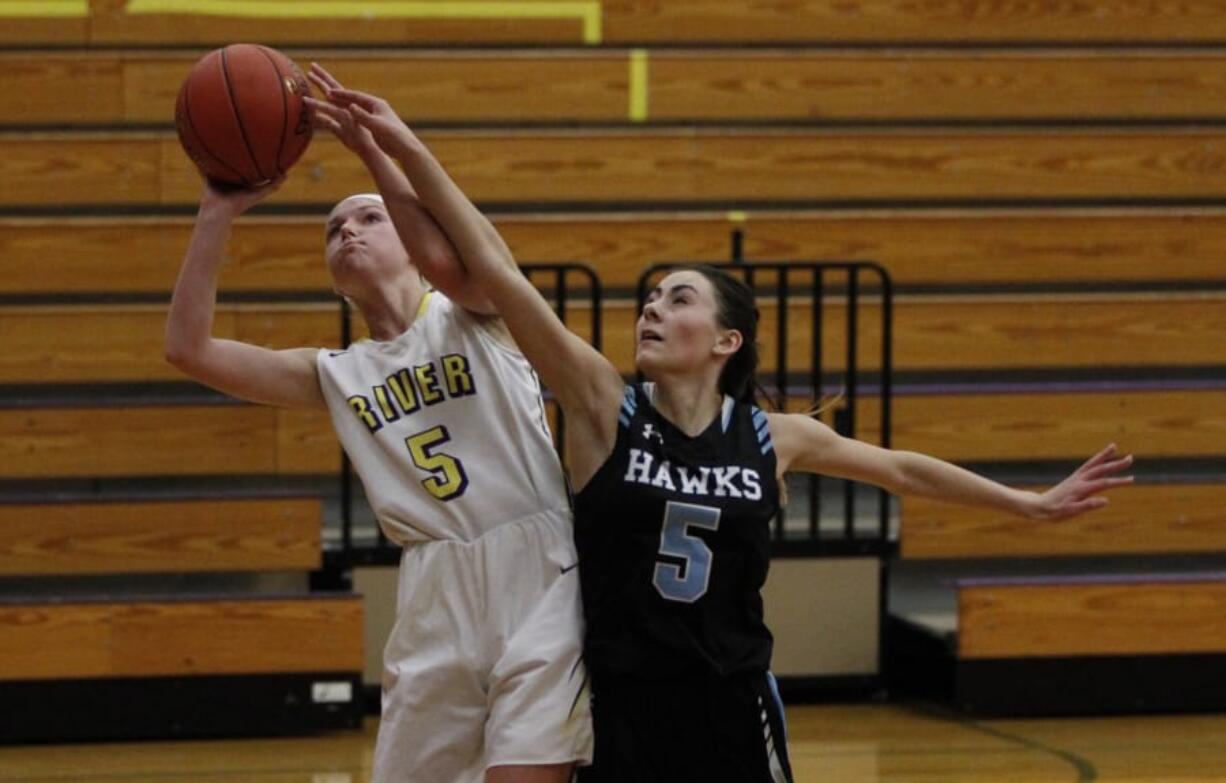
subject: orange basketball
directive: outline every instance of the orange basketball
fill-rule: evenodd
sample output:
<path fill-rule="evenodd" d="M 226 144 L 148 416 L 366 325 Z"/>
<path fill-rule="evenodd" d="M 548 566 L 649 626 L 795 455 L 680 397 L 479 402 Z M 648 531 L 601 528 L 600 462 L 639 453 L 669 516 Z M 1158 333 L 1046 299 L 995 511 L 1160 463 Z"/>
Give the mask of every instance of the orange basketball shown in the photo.
<path fill-rule="evenodd" d="M 254 44 L 234 44 L 205 54 L 192 68 L 178 94 L 175 117 L 179 139 L 185 151 L 204 175 L 218 182 L 241 187 L 256 187 L 281 176 L 301 157 L 312 137 L 311 116 L 301 97 L 309 94 L 308 82 L 294 62 L 274 49 Z"/>

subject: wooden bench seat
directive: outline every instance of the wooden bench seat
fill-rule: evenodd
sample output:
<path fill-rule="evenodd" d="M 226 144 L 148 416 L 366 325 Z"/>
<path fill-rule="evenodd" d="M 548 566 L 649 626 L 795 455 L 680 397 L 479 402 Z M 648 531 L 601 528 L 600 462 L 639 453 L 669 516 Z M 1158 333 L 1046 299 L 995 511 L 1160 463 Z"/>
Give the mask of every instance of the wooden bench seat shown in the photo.
<path fill-rule="evenodd" d="M 109 407 L 33 407 L 0 409 L 0 473 L 10 478 L 337 474 L 341 453 L 325 411 L 277 409 L 248 405 L 135 405 Z M 895 398 L 893 445 L 963 462 L 1081 460 L 1111 441 L 1148 459 L 1220 457 L 1226 421 L 1226 390 L 1103 390 L 1090 387 L 1079 392 L 1003 391 L 903 394 Z M 877 400 L 869 395 L 858 402 L 858 438 L 878 442 Z"/>
<path fill-rule="evenodd" d="M 634 50 L 358 50 L 292 49 L 285 52 L 304 68 L 312 61 L 322 62 L 346 83 L 384 97 L 418 124 L 459 123 L 795 122 L 1017 120 L 1159 120 L 1221 118 L 1225 112 L 1216 100 L 1226 63 L 1220 52 L 1165 50 L 896 50 L 760 49 L 696 51 L 668 49 Z M 9 87 L 0 98 L 0 117 L 5 125 L 171 124 L 178 88 L 201 51 L 106 50 L 0 51 L 0 78 Z"/>
<path fill-rule="evenodd" d="M 706 212 L 635 212 L 587 214 L 493 214 L 493 220 L 521 263 L 583 262 L 592 266 L 608 289 L 630 291 L 647 264 L 672 260 L 727 261 L 732 229 L 743 231 L 746 258 L 765 260 L 875 260 L 887 268 L 898 286 L 937 289 L 961 285 L 1008 285 L 1040 281 L 1048 286 L 1226 282 L 1226 210 L 1215 208 L 1066 209 L 1038 208 L 1009 210 L 955 209 L 946 210 L 754 211 L 737 214 Z M 0 257 L 5 263 L 0 295 L 170 292 L 191 230 L 191 220 L 184 217 L 0 218 Z M 236 226 L 219 284 L 223 291 L 331 291 L 322 252 L 323 214 L 308 216 L 244 216 Z"/>
<path fill-rule="evenodd" d="M 1061 393 L 1044 393 L 1038 383 L 1033 389 L 943 393 L 935 386 L 926 394 L 900 394 L 895 398 L 892 441 L 894 448 L 914 450 L 961 462 L 1060 460 L 1076 465 L 1110 442 L 1150 460 L 1180 457 L 1219 457 L 1222 453 L 1222 434 L 1226 429 L 1226 391 L 1220 389 L 1155 391 L 1094 389 L 1093 384 L 1079 391 L 1071 385 Z M 877 400 L 867 397 L 858 410 L 859 439 L 880 442 Z"/>
<path fill-rule="evenodd" d="M 41 502 L 0 504 L 0 577 L 97 574 L 316 569 L 320 567 L 321 500 L 305 498 L 270 499 L 188 499 L 84 503 Z"/>
<path fill-rule="evenodd" d="M 638 44 L 646 42 L 741 43 L 989 42 L 996 43 L 1121 42 L 1181 41 L 1213 44 L 1226 39 L 1226 25 L 1214 6 L 1170 3 L 1124 4 L 1110 0 L 1091 0 L 1073 5 L 1037 6 L 946 0 L 924 3 L 817 0 L 803 3 L 765 4 L 748 0 L 610 0 L 544 4 L 526 0 L 474 7 L 389 3 L 383 14 L 372 13 L 371 3 L 329 3 L 323 12 L 314 12 L 308 5 L 280 3 L 271 10 L 261 0 L 212 12 L 208 2 L 177 0 L 153 4 L 139 0 L 59 0 L 29 4 L 0 27 L 0 41 L 16 44 L 193 44 L 251 40 L 278 43 L 436 45 L 460 43 L 599 44 Z"/>
<path fill-rule="evenodd" d="M 1065 557 L 1138 554 L 1226 552 L 1226 485 L 1209 483 L 1141 484 L 1113 492 L 1108 506 L 1089 514 L 1052 524 L 915 497 L 902 501 L 900 545 L 903 559 L 965 559 L 1015 557 Z M 1144 445 L 1139 445 L 1138 456 L 1144 460 Z"/>
<path fill-rule="evenodd" d="M 1092 371 L 1096 369 L 1226 365 L 1226 321 L 1221 317 L 1226 296 L 1159 293 L 1138 295 L 1108 293 L 1100 296 L 1036 294 L 1021 295 L 903 296 L 894 299 L 894 372 L 974 370 L 987 380 L 993 372 L 1043 368 Z M 604 309 L 603 350 L 625 374 L 633 371 L 635 310 L 632 301 L 610 302 Z M 792 297 L 788 304 L 787 365 L 798 370 L 810 366 L 813 347 L 811 298 Z M 832 372 L 845 370 L 847 311 L 842 297 L 828 297 L 823 320 L 823 365 Z M 858 308 L 859 369 L 872 371 L 881 367 L 881 310 L 878 297 L 867 297 Z M 772 296 L 759 298 L 760 320 L 758 336 L 764 373 L 778 366 L 778 303 Z M 581 321 L 575 331 L 587 336 Z"/>
<path fill-rule="evenodd" d="M 348 594 L 318 594 L 301 596 L 130 598 L 100 597 L 88 599 L 27 600 L 0 598 L 0 667 L 4 681 L 306 672 L 357 672 L 363 668 L 362 597 Z"/>
<path fill-rule="evenodd" d="M 1028 295 L 900 296 L 894 304 L 894 367 L 896 371 L 1067 369 L 1226 366 L 1226 321 L 1222 317 L 1226 294 L 1134 293 L 1094 295 Z M 0 356 L 0 384 L 75 383 L 180 380 L 185 376 L 163 360 L 165 304 L 65 305 L 0 306 L 0 338 L 6 349 Z M 213 335 L 274 347 L 340 347 L 341 322 L 338 304 L 222 304 L 218 306 Z M 603 350 L 625 375 L 633 372 L 636 307 L 632 300 L 612 299 L 603 306 Z M 795 296 L 788 301 L 788 366 L 798 371 L 810 365 L 813 346 L 811 297 Z M 827 297 L 823 326 L 823 363 L 831 372 L 844 369 L 847 314 L 843 297 Z M 880 368 L 881 311 L 878 297 L 870 297 L 859 306 L 860 369 Z M 778 300 L 764 296 L 759 300 L 762 371 L 773 371 L 778 363 Z M 581 299 L 567 308 L 572 330 L 591 339 L 590 305 Z M 360 319 L 355 319 L 354 338 L 365 335 Z"/>
<path fill-rule="evenodd" d="M 95 595 L 0 599 L 0 693 L 7 707 L 0 715 L 0 731 L 8 742 L 55 742 L 297 734 L 356 728 L 361 724 L 361 674 L 364 663 L 363 603 L 361 596 L 339 593 L 290 594 L 178 594 L 153 597 L 100 593 Z M 83 694 L 90 708 L 80 709 Z"/>
<path fill-rule="evenodd" d="M 91 382 L 185 380 L 185 376 L 164 360 L 167 305 L 124 304 L 120 305 L 0 306 L 0 336 L 13 351 L 7 370 L 0 370 L 0 383 Z M 300 304 L 221 305 L 216 312 L 213 336 L 280 348 L 291 347 L 340 347 L 341 326 L 339 303 Z"/>
<path fill-rule="evenodd" d="M 861 203 L 1079 201 L 1213 199 L 1226 193 L 1218 172 L 1226 163 L 1226 134 L 1215 128 L 1124 129 L 819 129 L 769 129 L 488 131 L 429 131 L 421 134 L 468 195 L 485 205 L 693 205 Z M 0 195 L 0 207 L 57 207 L 196 204 L 201 187 L 199 176 L 171 132 L 85 133 L 10 133 L 0 134 L 0 176 L 8 185 Z M 315 140 L 271 204 L 331 205 L 339 195 L 369 188 L 369 176 L 356 157 L 331 138 Z"/>
<path fill-rule="evenodd" d="M 1220 41 L 1226 38 L 1226 24 L 1212 7 L 1165 3 L 1137 5 L 1101 0 L 1068 5 L 1003 4 L 982 0 L 963 2 L 948 0 L 919 4 L 897 0 L 887 2 L 823 0 L 813 2 L 764 4 L 743 0 L 676 0 L 664 3 L 647 0 L 605 0 L 604 34 L 606 42 L 627 41 L 742 42 L 974 42 L 1015 43 L 1089 41 L 1107 42 Z"/>
<path fill-rule="evenodd" d="M 1219 571 L 1154 572 L 1144 572 L 962 579 L 957 582 L 956 630 L 949 617 L 911 615 L 891 620 L 889 660 L 894 689 L 954 701 L 960 709 L 982 716 L 1032 716 L 1221 710 L 1226 703 L 1226 691 L 1217 675 L 1226 659 L 1226 575 Z"/>
<path fill-rule="evenodd" d="M 999 578 L 962 580 L 959 584 L 958 656 L 964 659 L 1104 655 L 1226 653 L 1226 574 L 1214 572 L 1005 579 Z"/>
<path fill-rule="evenodd" d="M 121 407 L 8 408 L 0 411 L 0 473 L 8 478 L 58 478 L 77 477 L 337 474 L 340 468 L 340 449 L 325 411 L 285 409 L 251 405 L 136 405 Z"/>

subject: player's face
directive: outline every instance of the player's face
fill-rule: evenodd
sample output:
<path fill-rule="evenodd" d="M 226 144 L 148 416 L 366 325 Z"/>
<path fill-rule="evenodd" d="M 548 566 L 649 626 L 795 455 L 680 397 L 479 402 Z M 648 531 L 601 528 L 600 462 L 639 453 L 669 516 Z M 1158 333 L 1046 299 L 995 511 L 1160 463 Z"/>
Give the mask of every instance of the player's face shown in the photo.
<path fill-rule="evenodd" d="M 326 247 L 325 253 L 329 271 L 340 290 L 349 291 L 402 273 L 409 263 L 408 256 L 384 206 L 377 201 L 359 198 L 342 201 L 330 215 L 325 229 Z"/>
<path fill-rule="evenodd" d="M 699 272 L 686 270 L 667 275 L 647 297 L 643 311 L 636 325 L 636 363 L 650 378 L 665 373 L 681 373 L 705 370 L 710 364 L 722 361 L 720 347 L 725 342 L 728 331 L 720 325 L 715 290 L 709 281 Z"/>

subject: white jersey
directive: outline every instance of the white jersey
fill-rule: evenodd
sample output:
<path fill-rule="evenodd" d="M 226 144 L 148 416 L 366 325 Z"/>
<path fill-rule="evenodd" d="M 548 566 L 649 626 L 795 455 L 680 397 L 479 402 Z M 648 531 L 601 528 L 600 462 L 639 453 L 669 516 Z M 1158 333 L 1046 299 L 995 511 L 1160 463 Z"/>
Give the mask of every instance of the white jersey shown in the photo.
<path fill-rule="evenodd" d="M 570 508 L 567 490 L 545 417 L 538 379 L 525 357 L 498 340 L 479 319 L 436 291 L 426 297 L 412 326 L 388 343 L 364 339 L 341 351 L 321 350 L 316 360 L 320 381 L 336 431 L 360 478 L 380 525 L 389 538 L 401 544 L 434 540 L 472 541 L 495 527 L 539 512 Z"/>

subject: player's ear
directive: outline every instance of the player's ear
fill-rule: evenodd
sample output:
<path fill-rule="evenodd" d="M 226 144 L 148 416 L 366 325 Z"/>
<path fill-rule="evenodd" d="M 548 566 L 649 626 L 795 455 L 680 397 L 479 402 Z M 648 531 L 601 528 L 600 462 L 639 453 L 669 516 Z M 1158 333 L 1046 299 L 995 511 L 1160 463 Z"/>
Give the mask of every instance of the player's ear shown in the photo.
<path fill-rule="evenodd" d="M 740 331 L 735 329 L 723 330 L 718 337 L 713 350 L 719 356 L 730 356 L 735 355 L 743 343 L 743 337 Z"/>

